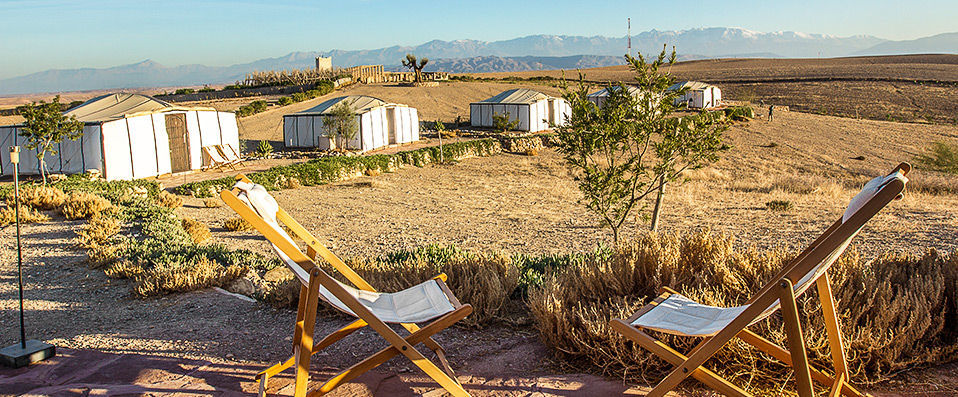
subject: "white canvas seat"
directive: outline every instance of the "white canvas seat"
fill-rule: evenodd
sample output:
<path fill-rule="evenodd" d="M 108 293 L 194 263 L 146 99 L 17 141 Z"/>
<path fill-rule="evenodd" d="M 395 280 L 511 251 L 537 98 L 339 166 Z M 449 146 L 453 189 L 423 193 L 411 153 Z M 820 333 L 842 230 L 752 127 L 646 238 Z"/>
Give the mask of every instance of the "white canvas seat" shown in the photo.
<path fill-rule="evenodd" d="M 339 282 L 337 283 L 370 310 L 378 318 L 387 323 L 416 323 L 431 320 L 453 311 L 455 308 L 436 280 L 428 280 L 420 284 L 395 293 L 385 293 L 360 290 Z M 292 241 L 288 234 L 277 224 L 276 215 L 279 205 L 263 186 L 238 181 L 235 186 L 242 192 L 237 196 L 253 209 L 280 235 Z M 309 276 L 304 269 L 286 255 L 273 244 L 273 249 L 304 285 L 308 282 Z M 350 315 L 357 315 L 325 288 L 320 286 L 320 297 L 335 308 Z"/>
<path fill-rule="evenodd" d="M 208 165 L 207 168 L 218 168 L 226 166 L 232 167 L 233 162 L 225 159 L 217 148 L 216 146 L 203 146 L 203 151 L 210 158 L 211 164 Z"/>

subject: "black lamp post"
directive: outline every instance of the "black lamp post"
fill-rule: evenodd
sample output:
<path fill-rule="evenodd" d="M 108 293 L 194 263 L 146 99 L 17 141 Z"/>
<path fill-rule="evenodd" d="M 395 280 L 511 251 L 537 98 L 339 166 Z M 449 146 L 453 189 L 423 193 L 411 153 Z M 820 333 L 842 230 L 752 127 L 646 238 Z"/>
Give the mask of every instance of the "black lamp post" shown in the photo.
<path fill-rule="evenodd" d="M 18 269 L 19 298 L 20 310 L 19 314 L 20 336 L 20 343 L 0 349 L 0 362 L 6 366 L 16 368 L 23 367 L 46 359 L 55 356 L 55 346 L 33 339 L 27 340 L 25 334 L 23 299 L 22 258 L 20 224 L 19 177 L 19 146 L 10 146 L 10 159 L 14 169 L 14 183 L 17 249 Z"/>

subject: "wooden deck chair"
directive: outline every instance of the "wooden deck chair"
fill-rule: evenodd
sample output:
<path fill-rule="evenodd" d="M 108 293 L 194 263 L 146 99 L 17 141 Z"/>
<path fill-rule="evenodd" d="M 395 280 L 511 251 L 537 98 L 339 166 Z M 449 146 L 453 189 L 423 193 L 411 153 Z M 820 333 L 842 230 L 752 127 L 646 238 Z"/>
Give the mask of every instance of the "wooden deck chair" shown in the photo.
<path fill-rule="evenodd" d="M 827 271 L 866 222 L 893 200 L 902 198 L 910 165 L 903 163 L 886 176 L 873 179 L 853 199 L 843 215 L 807 248 L 785 266 L 772 280 L 743 306 L 723 308 L 699 304 L 668 288 L 663 288 L 658 297 L 625 320 L 613 319 L 610 325 L 618 332 L 676 367 L 647 396 L 659 397 L 674 389 L 689 375 L 727 396 L 750 396 L 745 391 L 702 366 L 717 351 L 736 337 L 792 367 L 795 372 L 798 394 L 803 397 L 814 396 L 813 380 L 831 388 L 829 396 L 860 396 L 867 395 L 850 385 L 842 337 Z M 817 285 L 834 366 L 834 377 L 809 366 L 796 301 L 813 283 Z M 788 349 L 779 346 L 747 329 L 751 325 L 765 319 L 778 309 L 782 310 L 788 343 Z M 687 356 L 645 333 L 643 328 L 675 335 L 704 338 Z"/>
<path fill-rule="evenodd" d="M 204 169 L 219 169 L 224 167 L 228 167 L 235 170 L 233 163 L 225 159 L 220 152 L 220 150 L 216 148 L 216 145 L 202 147 L 203 152 L 210 158 L 210 164 Z"/>
<path fill-rule="evenodd" d="M 235 165 L 241 164 L 245 159 L 239 153 L 235 148 L 228 144 L 224 144 L 220 145 L 215 145 L 221 153 L 225 159 Z"/>
<path fill-rule="evenodd" d="M 233 189 L 221 191 L 221 198 L 233 209 L 267 238 L 278 255 L 293 271 L 302 283 L 293 338 L 293 356 L 259 373 L 256 377 L 260 384 L 260 395 L 264 396 L 268 378 L 291 367 L 295 367 L 295 397 L 322 395 L 401 354 L 410 360 L 453 396 L 469 396 L 455 376 L 445 357 L 444 349 L 433 339 L 433 335 L 461 320 L 472 312 L 472 305 L 460 303 L 445 283 L 446 276 L 441 274 L 421 284 L 396 293 L 380 293 L 324 246 L 285 211 L 276 202 L 263 186 L 252 184 L 244 175 L 239 175 Z M 307 394 L 308 372 L 311 356 L 346 336 L 366 326 L 371 328 L 389 343 L 388 347 L 343 371 Z M 313 334 L 319 298 L 341 311 L 354 316 L 356 320 L 313 344 Z M 317 265 L 318 260 L 325 261 L 349 280 L 355 287 L 338 282 Z M 415 346 L 421 343 L 434 351 L 442 365 L 442 370 L 417 350 Z M 284 224 L 306 243 L 307 252 L 303 253 L 279 224 Z M 386 323 L 400 324 L 411 334 L 403 338 Z M 421 328 L 415 324 L 432 321 Z"/>

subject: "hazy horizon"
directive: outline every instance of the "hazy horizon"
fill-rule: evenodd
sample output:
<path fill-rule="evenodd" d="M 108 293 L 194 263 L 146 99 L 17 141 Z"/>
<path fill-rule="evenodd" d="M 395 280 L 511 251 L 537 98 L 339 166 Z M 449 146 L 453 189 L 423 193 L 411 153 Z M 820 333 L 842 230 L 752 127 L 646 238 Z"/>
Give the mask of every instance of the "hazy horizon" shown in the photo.
<path fill-rule="evenodd" d="M 413 46 L 433 40 L 464 40 L 495 41 L 540 34 L 555 35 L 625 37 L 627 16 L 632 18 L 632 34 L 653 30 L 665 31 L 715 27 L 736 27 L 759 32 L 790 31 L 843 37 L 865 35 L 890 40 L 908 40 L 954 31 L 958 4 L 942 1 L 923 1 L 904 7 L 892 1 L 809 2 L 798 4 L 767 4 L 738 1 L 715 4 L 646 4 L 620 1 L 596 4 L 565 1 L 512 3 L 498 0 L 454 4 L 438 3 L 397 4 L 372 1 L 305 3 L 290 1 L 269 2 L 208 0 L 186 2 L 178 0 L 129 3 L 113 1 L 92 4 L 76 1 L 12 1 L 0 2 L 0 53 L 17 55 L 0 58 L 0 79 L 51 69 L 98 68 L 129 64 L 149 59 L 168 66 L 188 64 L 224 66 L 301 51 L 364 50 L 395 46 Z"/>

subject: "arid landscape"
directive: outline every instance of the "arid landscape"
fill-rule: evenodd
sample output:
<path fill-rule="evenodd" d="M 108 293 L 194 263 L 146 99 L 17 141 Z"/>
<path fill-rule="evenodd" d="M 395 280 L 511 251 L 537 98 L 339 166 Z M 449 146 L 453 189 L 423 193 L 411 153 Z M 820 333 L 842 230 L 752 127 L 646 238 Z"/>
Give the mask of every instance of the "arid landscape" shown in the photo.
<path fill-rule="evenodd" d="M 727 99 L 756 107 L 756 118 L 735 123 L 723 136 L 731 147 L 716 164 L 690 172 L 667 190 L 660 233 L 682 235 L 703 231 L 731 236 L 737 249 L 800 251 L 834 221 L 866 181 L 926 152 L 936 142 L 958 143 L 958 103 L 952 97 L 958 87 L 958 55 L 914 56 L 819 59 L 708 60 L 678 63 L 670 71 L 681 79 L 695 79 L 720 85 Z M 267 365 L 288 357 L 295 311 L 211 288 L 146 298 L 131 293 L 131 281 L 111 278 L 90 266 L 75 240 L 88 221 L 67 219 L 51 210 L 52 221 L 24 226 L 28 331 L 60 347 L 60 357 L 40 365 L 40 372 L 0 369 L 0 395 L 255 394 L 253 375 Z M 610 242 L 611 234 L 582 204 L 572 173 L 555 147 L 546 147 L 533 154 L 505 153 L 364 176 L 330 184 L 272 191 L 280 205 L 340 256 L 370 259 L 427 245 L 452 245 L 469 251 L 532 255 L 586 253 Z M 508 301 L 509 315 L 482 327 L 454 327 L 439 334 L 462 384 L 475 396 L 645 395 L 651 382 L 625 381 L 614 372 L 560 360 L 541 339 L 522 296 Z M 555 96 L 561 93 L 555 81 L 523 81 L 533 76 L 561 77 L 561 71 L 472 74 L 497 81 L 442 82 L 436 87 L 412 87 L 395 84 L 355 84 L 321 97 L 280 107 L 273 96 L 184 103 L 231 111 L 260 98 L 271 102 L 267 111 L 239 119 L 240 138 L 249 148 L 261 139 L 282 147 L 282 115 L 307 109 L 338 95 L 366 95 L 418 107 L 420 121 L 469 119 L 469 104 L 515 87 L 532 88 Z M 931 249 L 950 254 L 958 249 L 958 176 L 929 170 L 917 162 L 903 200 L 892 203 L 863 229 L 850 251 L 866 260 L 888 254 L 922 255 Z M 396 359 L 330 394 L 334 396 L 403 395 L 442 395 L 440 390 L 407 361 Z M 901 371 L 865 388 L 877 396 L 950 396 L 958 393 L 958 365 L 950 363 Z M 273 257 L 268 244 L 257 231 L 228 231 L 223 224 L 237 215 L 227 206 L 209 207 L 204 198 L 186 197 L 174 214 L 208 224 L 213 242 Z M 332 375 L 386 345 L 372 331 L 361 331 L 313 358 L 314 379 Z M 14 227 L 0 228 L 0 325 L 17 321 Z M 249 160 L 243 168 L 158 179 L 164 188 L 304 161 L 287 159 Z M 586 79 L 595 82 L 631 79 L 625 66 L 582 70 Z M 324 335 L 348 323 L 347 317 L 326 311 L 321 312 L 316 335 Z M 292 378 L 288 372 L 270 383 L 269 394 L 292 395 Z M 646 212 L 627 223 L 625 238 L 639 238 L 647 228 Z M 433 131 L 422 143 L 372 153 L 388 153 L 438 144 Z M 688 381 L 679 396 L 714 395 Z M 768 122 L 762 103 L 789 106 Z M 772 200 L 791 203 L 786 211 L 770 210 Z M 4 98 L 0 105 L 16 105 L 32 97 Z M 0 125 L 19 122 L 18 116 L 1 116 Z M 84 96 L 67 95 L 67 102 Z"/>

